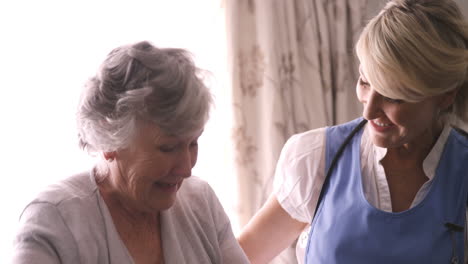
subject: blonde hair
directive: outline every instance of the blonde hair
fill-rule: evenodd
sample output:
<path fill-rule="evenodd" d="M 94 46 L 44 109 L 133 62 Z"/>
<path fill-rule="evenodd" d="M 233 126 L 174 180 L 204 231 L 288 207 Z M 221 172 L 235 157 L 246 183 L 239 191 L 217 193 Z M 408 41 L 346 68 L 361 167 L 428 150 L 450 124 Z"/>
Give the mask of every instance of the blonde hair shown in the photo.
<path fill-rule="evenodd" d="M 468 123 L 467 103 L 468 97 L 468 24 L 454 0 L 391 0 L 378 15 L 371 20 L 364 29 L 356 45 L 356 52 L 368 80 L 376 91 L 387 97 L 413 102 L 417 102 L 429 97 L 458 89 L 454 104 L 448 111 L 450 116 Z"/>

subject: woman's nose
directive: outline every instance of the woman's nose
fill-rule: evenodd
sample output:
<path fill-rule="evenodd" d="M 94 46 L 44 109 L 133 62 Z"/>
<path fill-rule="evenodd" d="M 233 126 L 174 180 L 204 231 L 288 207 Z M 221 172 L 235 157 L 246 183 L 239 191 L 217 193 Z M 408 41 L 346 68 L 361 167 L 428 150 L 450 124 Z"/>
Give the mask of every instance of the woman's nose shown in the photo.
<path fill-rule="evenodd" d="M 181 177 L 187 178 L 191 176 L 191 171 L 193 167 L 195 164 L 195 160 L 194 155 L 190 149 L 188 149 L 180 152 L 177 160 L 175 166 L 174 173 Z"/>
<path fill-rule="evenodd" d="M 375 91 L 371 89 L 366 93 L 364 94 L 362 99 L 361 101 L 363 104 L 364 109 L 363 110 L 363 117 L 368 120 L 371 120 L 377 118 L 381 112 L 381 98 L 379 94 Z"/>

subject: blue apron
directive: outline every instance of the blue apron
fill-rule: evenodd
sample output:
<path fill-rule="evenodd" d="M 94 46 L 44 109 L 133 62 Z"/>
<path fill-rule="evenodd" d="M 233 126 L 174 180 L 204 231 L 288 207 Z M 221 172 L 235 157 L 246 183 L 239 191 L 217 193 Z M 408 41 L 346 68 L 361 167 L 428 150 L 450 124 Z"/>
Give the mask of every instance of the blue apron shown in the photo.
<path fill-rule="evenodd" d="M 332 172 L 328 181 L 324 186 L 324 195 L 311 226 L 305 259 L 305 263 L 323 264 L 375 264 L 453 263 L 462 262 L 464 253 L 464 232 L 468 185 L 468 139 L 453 128 L 448 138 L 436 171 L 431 188 L 422 202 L 407 211 L 396 213 L 382 211 L 372 206 L 366 199 L 363 192 L 360 159 L 360 145 L 363 128 L 350 141 Z M 329 166 L 343 140 L 362 119 L 357 119 L 346 124 L 327 128 L 326 135 L 326 170 Z"/>

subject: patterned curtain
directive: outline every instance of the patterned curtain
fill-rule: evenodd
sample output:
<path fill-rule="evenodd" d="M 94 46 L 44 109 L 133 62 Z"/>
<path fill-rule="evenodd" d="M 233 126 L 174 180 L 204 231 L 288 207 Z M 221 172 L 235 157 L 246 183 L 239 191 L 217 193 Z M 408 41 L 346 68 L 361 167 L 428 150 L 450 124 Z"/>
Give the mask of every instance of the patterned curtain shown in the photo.
<path fill-rule="evenodd" d="M 358 63 L 354 51 L 354 45 L 370 14 L 374 14 L 379 1 L 353 0 L 226 0 L 228 43 L 228 57 L 232 88 L 234 115 L 233 137 L 235 150 L 236 174 L 238 178 L 240 202 L 237 209 L 241 226 L 245 225 L 254 214 L 262 205 L 272 190 L 272 182 L 276 163 L 283 145 L 291 135 L 318 127 L 340 123 L 360 116 L 362 109 L 355 95 L 355 87 L 358 76 Z M 287 250 L 273 263 L 295 263 L 294 250 Z"/>

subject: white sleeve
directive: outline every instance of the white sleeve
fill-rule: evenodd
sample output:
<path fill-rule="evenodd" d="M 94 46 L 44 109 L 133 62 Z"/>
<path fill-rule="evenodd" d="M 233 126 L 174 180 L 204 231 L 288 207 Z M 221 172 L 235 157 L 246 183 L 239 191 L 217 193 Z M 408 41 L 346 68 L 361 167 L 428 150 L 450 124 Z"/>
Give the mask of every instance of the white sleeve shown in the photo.
<path fill-rule="evenodd" d="M 326 127 L 313 130 L 292 136 L 286 143 L 283 148 L 275 170 L 274 189 L 274 194 L 283 208 L 296 220 L 306 223 L 310 223 L 314 214 L 316 205 L 325 177 L 325 137 Z"/>

